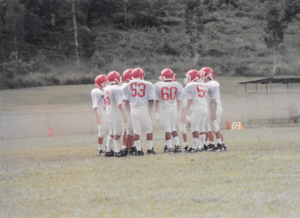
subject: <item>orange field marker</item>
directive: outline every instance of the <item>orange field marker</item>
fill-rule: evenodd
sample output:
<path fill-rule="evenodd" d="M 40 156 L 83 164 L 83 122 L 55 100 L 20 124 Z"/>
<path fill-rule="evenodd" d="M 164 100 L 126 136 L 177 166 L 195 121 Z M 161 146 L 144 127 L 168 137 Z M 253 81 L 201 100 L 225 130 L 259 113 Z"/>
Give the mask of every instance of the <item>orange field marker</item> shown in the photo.
<path fill-rule="evenodd" d="M 233 122 L 232 125 L 232 130 L 243 130 L 242 123 L 240 122 Z"/>
<path fill-rule="evenodd" d="M 48 137 L 52 137 L 52 130 L 53 132 L 52 128 L 49 128 L 48 133 Z"/>

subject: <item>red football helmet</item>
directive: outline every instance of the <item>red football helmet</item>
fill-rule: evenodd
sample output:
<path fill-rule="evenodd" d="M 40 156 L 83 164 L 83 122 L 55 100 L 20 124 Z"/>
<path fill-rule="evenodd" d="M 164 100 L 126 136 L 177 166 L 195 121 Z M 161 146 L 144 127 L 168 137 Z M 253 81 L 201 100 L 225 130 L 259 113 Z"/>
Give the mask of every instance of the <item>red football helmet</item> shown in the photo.
<path fill-rule="evenodd" d="M 173 80 L 175 74 L 174 73 L 171 69 L 167 68 L 161 71 L 160 79 L 163 81 L 168 80 Z"/>
<path fill-rule="evenodd" d="M 202 72 L 204 74 L 204 78 L 208 77 L 209 78 L 212 80 L 216 79 L 215 78 L 214 73 L 212 69 L 208 67 L 204 67 L 199 71 Z"/>
<path fill-rule="evenodd" d="M 201 77 L 200 73 L 198 73 L 200 72 L 194 69 L 190 70 L 186 73 L 185 77 L 186 76 L 185 80 L 184 78 L 184 83 L 186 84 L 190 82 L 195 82 L 193 81 L 197 82 L 200 81 Z"/>
<path fill-rule="evenodd" d="M 140 68 L 136 68 L 132 70 L 132 77 L 136 79 L 139 79 L 137 78 L 144 80 L 145 75 L 143 70 Z"/>
<path fill-rule="evenodd" d="M 107 76 L 103 74 L 99 75 L 95 78 L 95 84 L 98 88 L 102 90 L 105 86 L 107 84 L 108 80 Z"/>
<path fill-rule="evenodd" d="M 112 71 L 108 74 L 107 79 L 108 77 L 108 84 L 113 84 L 111 85 L 115 84 L 119 84 L 118 85 L 122 83 L 122 79 L 120 75 L 117 71 Z"/>
<path fill-rule="evenodd" d="M 132 69 L 128 69 L 123 72 L 123 76 L 121 77 L 123 77 L 123 81 L 126 82 L 130 82 L 128 81 L 132 80 Z"/>

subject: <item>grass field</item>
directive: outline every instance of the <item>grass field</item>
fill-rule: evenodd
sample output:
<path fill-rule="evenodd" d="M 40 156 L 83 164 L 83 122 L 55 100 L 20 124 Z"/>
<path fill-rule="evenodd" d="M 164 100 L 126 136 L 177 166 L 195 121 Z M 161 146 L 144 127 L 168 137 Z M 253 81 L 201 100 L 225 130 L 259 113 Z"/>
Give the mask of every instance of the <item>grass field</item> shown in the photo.
<path fill-rule="evenodd" d="M 300 162 L 299 153 L 300 127 L 296 125 L 288 125 L 284 127 L 269 127 L 245 128 L 241 131 L 222 130 L 229 150 L 227 152 L 191 154 L 184 153 L 171 155 L 162 153 L 163 143 L 163 132 L 154 130 L 154 147 L 158 154 L 154 156 L 115 158 L 106 158 L 97 156 L 96 135 L 83 135 L 43 138 L 4 140 L 0 141 L 0 217 L 192 217 L 300 217 Z M 0 91 L 0 112 L 91 110 L 90 92 L 93 85 L 79 86 L 45 87 L 29 89 Z M 244 87 L 236 83 L 248 78 L 221 78 L 223 104 L 243 105 L 245 101 L 244 96 Z M 146 150 L 145 136 L 142 140 L 143 149 Z M 188 132 L 190 143 L 192 135 Z"/>
<path fill-rule="evenodd" d="M 171 155 L 162 153 L 163 141 L 160 132 L 155 131 L 155 142 L 154 146 L 158 154 L 154 156 L 115 158 L 107 158 L 96 156 L 95 136 L 87 135 L 80 136 L 1 141 L 0 152 L 1 156 L 0 207 L 0 217 L 153 217 L 299 217 L 300 191 L 299 127 L 287 128 L 270 128 L 248 129 L 241 131 L 223 131 L 229 148 L 228 152 L 191 154 L 184 153 Z M 146 149 L 145 140 L 142 147 Z"/>

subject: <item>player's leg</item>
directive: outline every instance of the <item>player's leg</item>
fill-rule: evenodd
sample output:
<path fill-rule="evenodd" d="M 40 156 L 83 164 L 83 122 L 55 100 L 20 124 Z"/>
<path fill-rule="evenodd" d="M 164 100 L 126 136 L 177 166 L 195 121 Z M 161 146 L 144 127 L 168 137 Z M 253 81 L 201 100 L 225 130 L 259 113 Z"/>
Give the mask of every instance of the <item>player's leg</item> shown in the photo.
<path fill-rule="evenodd" d="M 199 126 L 200 120 L 199 113 L 198 111 L 194 111 L 192 117 L 191 122 L 191 126 L 192 138 L 193 136 L 192 140 L 192 144 L 193 143 L 191 148 L 187 151 L 190 153 L 194 153 L 198 150 L 196 150 L 198 145 L 199 137 L 199 130 L 200 132 Z"/>
<path fill-rule="evenodd" d="M 174 153 L 174 151 L 172 147 L 172 143 L 171 126 L 171 120 L 170 116 L 168 116 L 167 108 L 161 108 L 161 120 L 164 128 L 165 138 L 166 145 L 167 147 L 166 152 L 170 153 Z"/>
<path fill-rule="evenodd" d="M 113 123 L 114 137 L 115 154 L 115 157 L 126 157 L 127 155 L 127 153 L 122 150 L 121 151 L 120 144 L 120 139 L 122 132 L 122 123 L 120 122 L 115 122 Z"/>
<path fill-rule="evenodd" d="M 214 147 L 214 133 L 212 131 L 211 124 L 210 115 L 209 113 L 206 117 L 206 122 L 205 126 L 206 138 L 204 146 L 204 151 L 209 151 L 213 149 L 214 149 L 215 145 Z"/>
<path fill-rule="evenodd" d="M 131 108 L 131 116 L 133 129 L 134 137 L 134 145 L 136 148 L 136 152 L 134 153 L 138 156 L 140 156 L 144 155 L 143 151 L 142 151 L 140 138 L 141 132 L 141 126 L 139 118 L 141 115 L 139 109 L 135 108 Z"/>
<path fill-rule="evenodd" d="M 107 138 L 106 150 L 105 157 L 112 157 L 114 156 L 114 152 L 111 147 L 114 139 L 113 130 L 113 123 L 111 122 L 107 122 L 107 125 L 109 130 L 109 134 Z"/>
<path fill-rule="evenodd" d="M 106 134 L 106 124 L 105 126 L 100 124 L 98 126 L 98 155 L 104 156 L 105 155 L 104 151 L 103 140 Z"/>
<path fill-rule="evenodd" d="M 205 110 L 201 115 L 201 119 L 199 127 L 200 131 L 199 138 L 199 142 L 200 140 L 198 151 L 200 152 L 204 151 L 204 145 L 206 137 L 205 127 L 206 121 L 206 117 L 207 113 L 205 113 Z"/>
<path fill-rule="evenodd" d="M 143 112 L 143 116 L 140 117 L 140 123 L 142 124 L 143 128 L 144 129 L 146 133 L 147 145 L 147 154 L 156 154 L 153 147 L 153 132 L 152 121 L 147 109 L 142 111 Z"/>
<path fill-rule="evenodd" d="M 183 139 L 184 149 L 186 152 L 188 149 L 187 134 L 186 124 L 181 124 L 183 123 L 179 122 L 179 130 L 182 135 Z"/>
<path fill-rule="evenodd" d="M 122 124 L 123 126 L 122 139 L 123 145 L 122 149 L 125 149 L 127 146 L 126 147 L 127 143 L 127 133 L 126 124 Z"/>
<path fill-rule="evenodd" d="M 223 149 L 223 140 L 222 142 L 223 137 L 221 132 L 220 129 L 219 124 L 220 126 L 220 121 L 222 112 L 222 108 L 218 107 L 217 110 L 217 114 L 216 112 L 217 118 L 218 119 L 211 121 L 211 125 L 212 129 L 216 136 L 217 140 L 217 146 L 213 149 L 210 151 L 222 151 Z"/>

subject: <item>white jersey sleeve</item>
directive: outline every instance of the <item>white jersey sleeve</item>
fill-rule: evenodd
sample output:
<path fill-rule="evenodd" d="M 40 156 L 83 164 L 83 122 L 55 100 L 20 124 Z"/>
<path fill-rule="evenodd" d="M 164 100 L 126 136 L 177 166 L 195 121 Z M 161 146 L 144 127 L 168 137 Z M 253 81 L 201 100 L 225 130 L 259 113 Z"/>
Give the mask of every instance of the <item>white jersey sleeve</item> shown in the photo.
<path fill-rule="evenodd" d="M 98 108 L 98 106 L 103 106 L 103 100 L 104 96 L 103 95 L 103 91 L 98 88 L 94 88 L 91 92 L 92 104 L 93 108 Z"/>
<path fill-rule="evenodd" d="M 221 102 L 220 89 L 220 85 L 217 81 L 213 80 L 211 81 L 207 83 L 206 83 L 208 91 L 208 95 L 211 100 L 216 100 L 217 104 L 221 106 L 222 106 Z"/>

